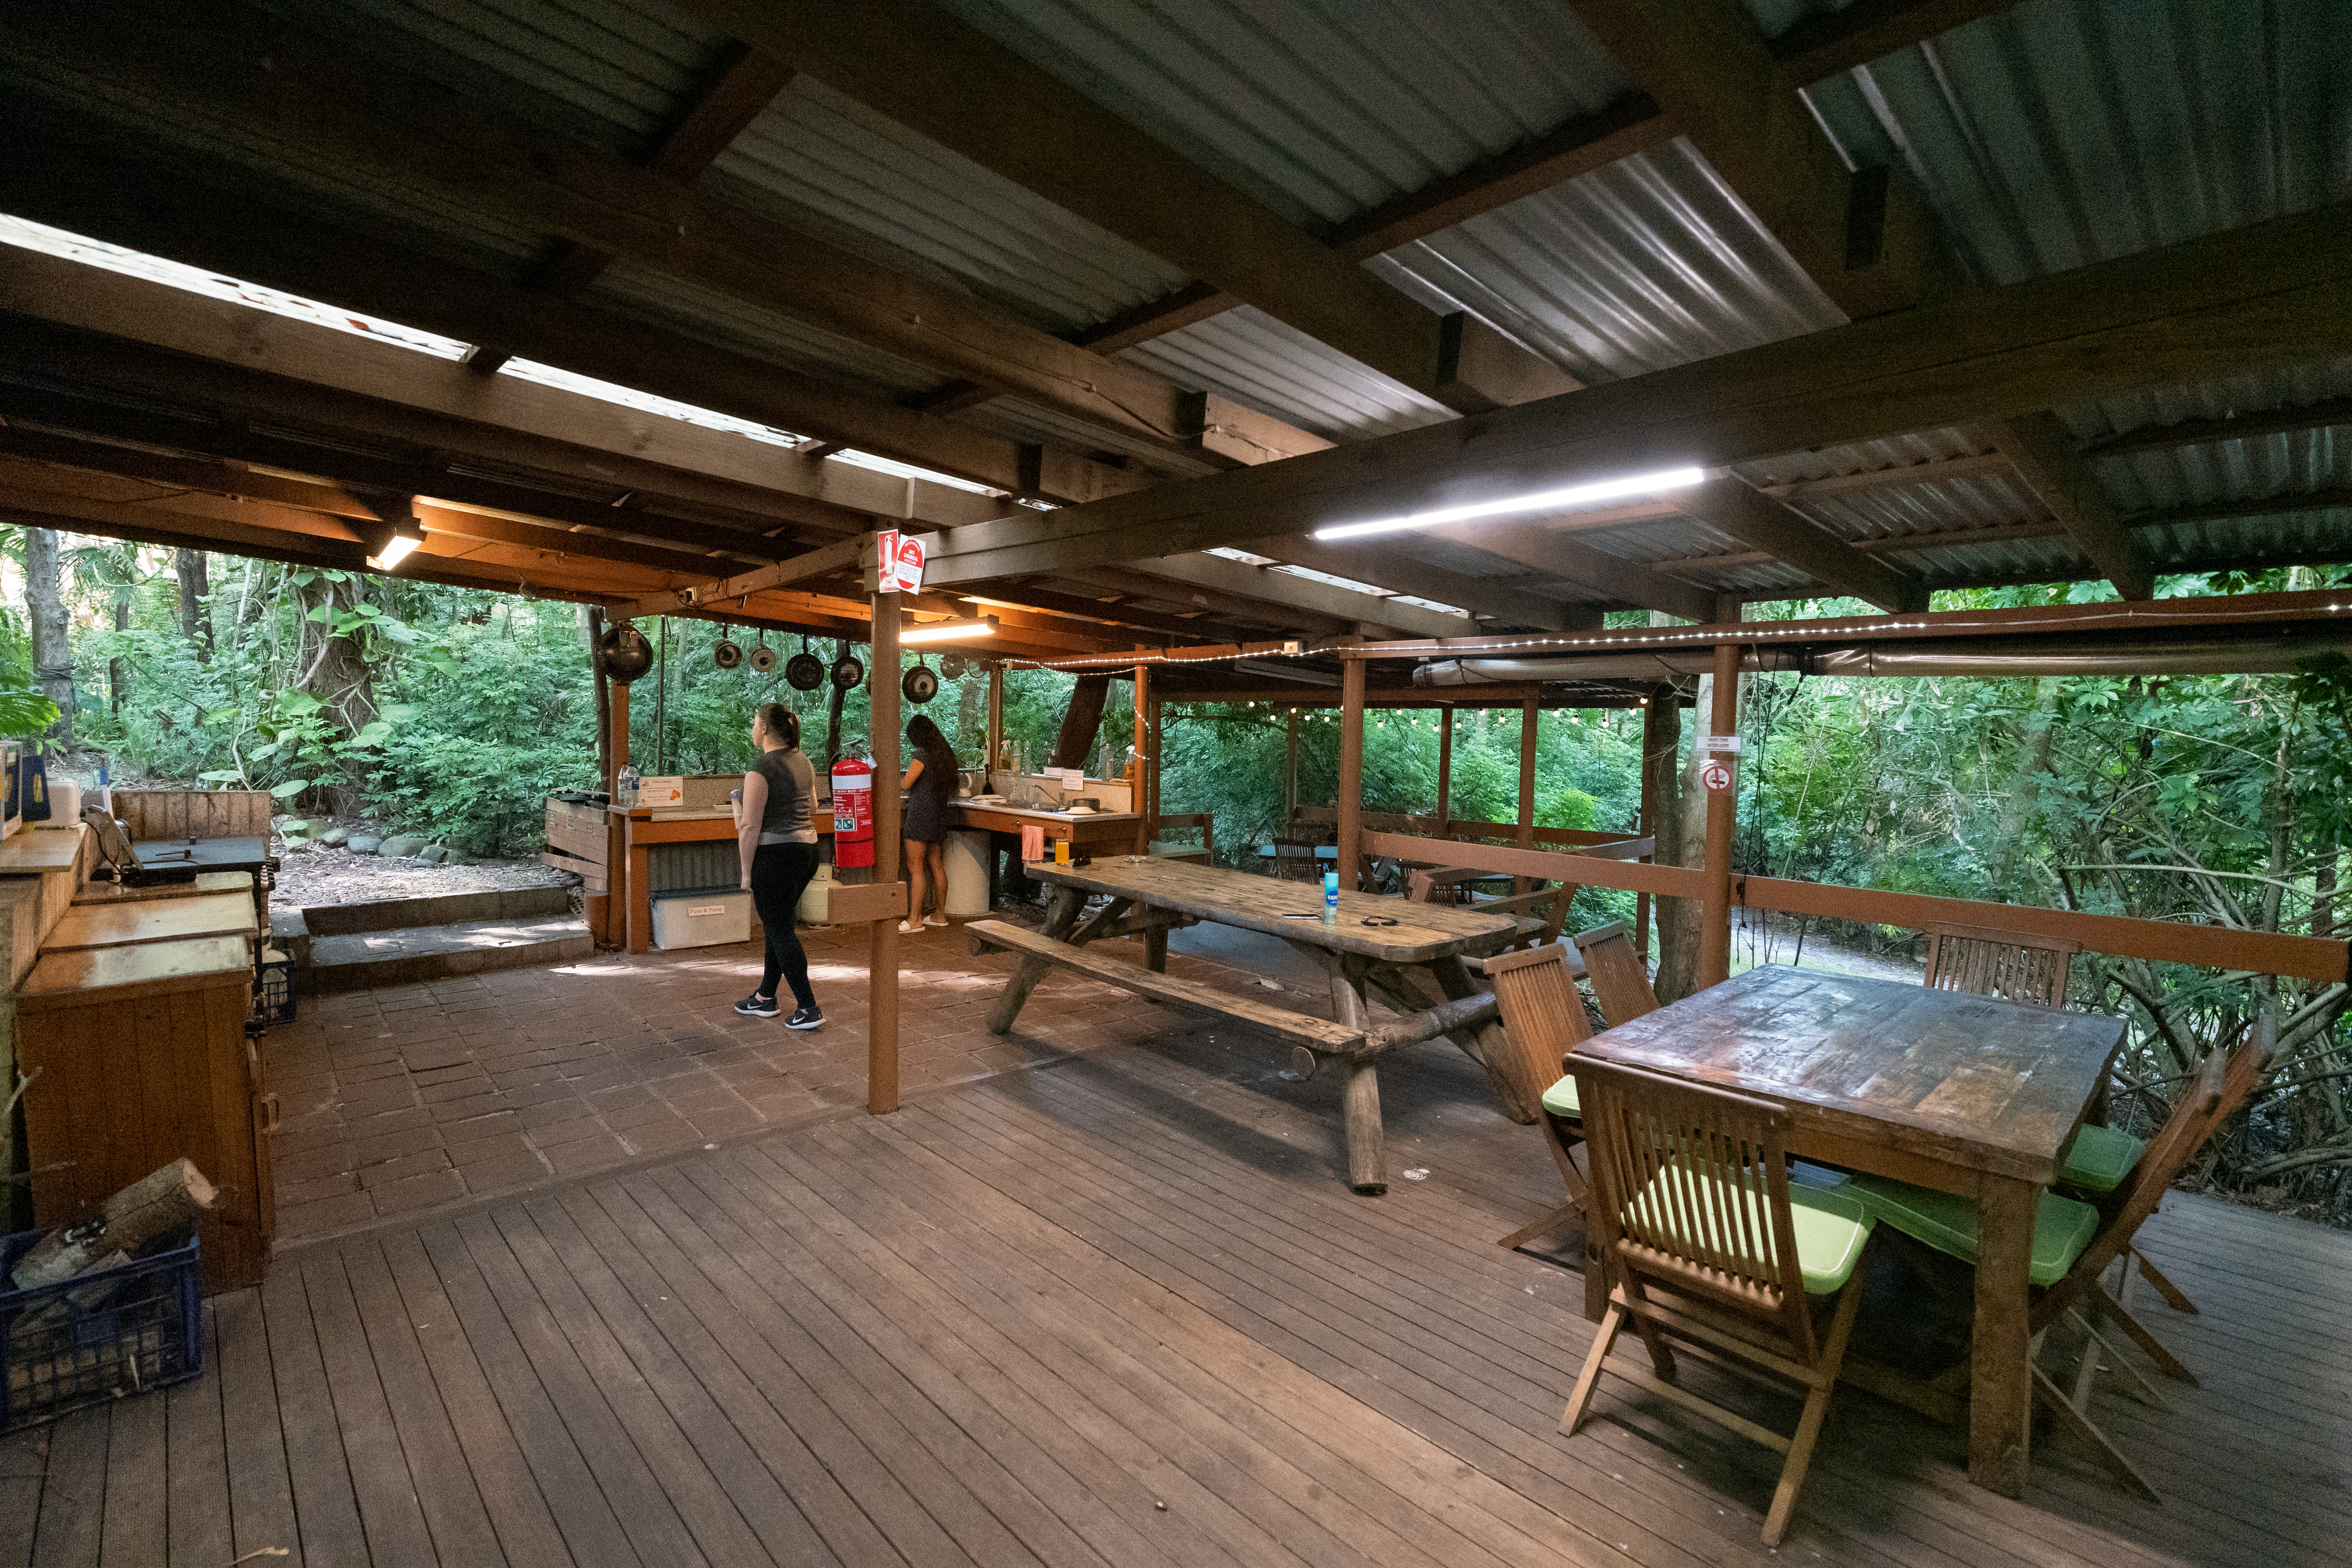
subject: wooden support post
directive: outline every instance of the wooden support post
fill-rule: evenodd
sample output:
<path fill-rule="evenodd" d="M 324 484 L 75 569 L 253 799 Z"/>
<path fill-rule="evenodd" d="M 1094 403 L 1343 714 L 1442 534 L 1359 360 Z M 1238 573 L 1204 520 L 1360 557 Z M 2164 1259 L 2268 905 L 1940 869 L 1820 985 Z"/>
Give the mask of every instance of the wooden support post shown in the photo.
<path fill-rule="evenodd" d="M 1438 823 L 1437 837 L 1447 838 L 1451 837 L 1450 780 L 1454 723 L 1454 709 L 1450 703 L 1440 708 L 1439 755 L 1436 788 L 1435 816 Z"/>
<path fill-rule="evenodd" d="M 1146 737 L 1149 749 L 1148 759 L 1142 772 L 1145 782 L 1148 805 L 1147 825 L 1156 833 L 1157 823 L 1164 809 L 1161 798 L 1162 770 L 1161 752 L 1164 742 L 1162 700 L 1155 694 L 1149 704 Z M 1213 864 L 1213 846 L 1210 844 L 1210 860 Z"/>
<path fill-rule="evenodd" d="M 1662 685 L 1652 691 L 1643 709 L 1642 762 L 1640 778 L 1640 805 L 1635 836 L 1654 838 L 1659 819 L 1658 790 L 1666 776 L 1657 761 L 1661 734 L 1670 737 L 1664 744 L 1670 767 L 1679 727 L 1670 728 L 1679 711 L 1671 689 Z M 1634 942 L 1637 955 L 1646 962 L 1650 954 L 1652 899 L 1647 892 L 1637 893 Z M 1655 863 L 1657 856 L 1643 857 L 1645 861 Z"/>
<path fill-rule="evenodd" d="M 988 672 L 988 688 L 985 726 L 984 791 L 993 791 L 996 787 L 993 774 L 999 770 L 999 760 L 1003 743 L 1004 672 L 1001 664 L 991 664 Z"/>
<path fill-rule="evenodd" d="M 875 767 L 873 816 L 876 842 L 875 882 L 886 885 L 899 879 L 901 854 L 900 739 L 899 706 L 900 658 L 898 595 L 877 592 L 873 596 L 871 658 L 869 670 L 870 738 Z M 875 1115 L 895 1111 L 899 1105 L 898 922 L 886 917 L 869 923 L 868 1110 Z"/>
<path fill-rule="evenodd" d="M 603 906 L 604 921 L 601 930 L 591 929 L 605 945 L 625 946 L 628 939 L 626 910 L 637 889 L 626 880 L 630 869 L 626 852 L 625 819 L 617 811 L 607 811 L 606 892 Z M 630 757 L 629 686 L 617 682 L 609 683 L 609 748 L 604 761 L 607 770 L 602 784 L 609 801 L 619 805 L 619 775 Z"/>
<path fill-rule="evenodd" d="M 2030 1267 L 2039 1192 L 2030 1183 L 1987 1174 L 1977 1194 L 1979 1237 L 1971 1353 L 1970 1409 L 1969 1426 L 1970 1479 L 1978 1485 L 2013 1498 L 2023 1495 L 2029 1467 L 2032 1405 L 2029 1300 Z"/>
<path fill-rule="evenodd" d="M 1297 778 L 1298 748 L 1301 722 L 1299 710 L 1294 706 L 1288 713 L 1286 749 L 1285 796 L 1283 828 L 1285 835 L 1289 834 L 1296 821 L 1298 805 Z"/>
<path fill-rule="evenodd" d="M 1730 951 L 1729 924 L 1731 856 L 1736 823 L 1737 755 L 1726 752 L 1717 759 L 1735 768 L 1732 788 L 1708 791 L 1706 816 L 1705 876 L 1696 979 L 1700 990 L 1728 979 Z M 1727 643 L 1716 646 L 1709 732 L 1720 736 L 1737 732 L 1740 645 Z"/>
<path fill-rule="evenodd" d="M 1523 850 L 1534 848 L 1534 818 L 1539 711 L 1534 698 L 1523 701 L 1519 756 L 1518 798 L 1517 815 L 1517 846 Z M 1534 890 L 1533 879 L 1518 878 L 1514 879 L 1514 892 L 1520 895 Z"/>
<path fill-rule="evenodd" d="M 1357 889 L 1360 855 L 1366 679 L 1367 663 L 1359 658 L 1343 661 L 1341 747 L 1337 805 L 1337 863 L 1342 889 Z"/>

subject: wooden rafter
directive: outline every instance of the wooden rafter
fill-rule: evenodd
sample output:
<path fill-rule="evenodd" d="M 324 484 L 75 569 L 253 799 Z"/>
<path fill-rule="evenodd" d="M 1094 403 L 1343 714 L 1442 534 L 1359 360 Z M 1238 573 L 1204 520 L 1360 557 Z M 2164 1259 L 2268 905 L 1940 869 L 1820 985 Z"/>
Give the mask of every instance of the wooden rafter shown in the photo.
<path fill-rule="evenodd" d="M 1566 374 L 1473 318 L 1443 318 L 990 38 L 936 7 L 847 0 L 798 0 L 788 5 L 705 0 L 705 8 L 738 37 L 790 60 L 835 89 L 1389 376 L 1460 411 L 1477 411 L 1572 388 Z"/>
<path fill-rule="evenodd" d="M 1735 478 L 1721 478 L 1676 493 L 1677 502 L 1686 513 L 1748 544 L 1801 569 L 1834 593 L 1861 598 L 1889 611 L 1920 610 L 1927 607 L 1927 590 L 1912 577 L 1852 548 L 1846 540 Z"/>
<path fill-rule="evenodd" d="M 958 529 L 932 557 L 942 582 L 969 581 L 1164 553 L 1679 466 L 1722 467 L 1965 422 L 2035 412 L 2060 401 L 2352 353 L 2352 206 L 2336 205 L 1815 333 L 1515 408 L 1046 514 Z"/>
<path fill-rule="evenodd" d="M 2352 426 L 2352 397 L 2339 397 L 2273 409 L 2249 411 L 2214 418 L 2185 420 L 2169 425 L 2147 426 L 2090 443 L 2082 454 L 2090 459 L 2119 458 L 2147 451 L 2176 450 L 2189 447 Z"/>
<path fill-rule="evenodd" d="M 1771 40 L 1769 49 L 1783 86 L 1790 91 L 1927 40 L 1958 26 L 2012 9 L 2018 0 L 1859 0 L 1843 9 L 1822 11 L 1811 16 Z"/>
<path fill-rule="evenodd" d="M 1465 544 L 1529 568 L 1583 585 L 1605 601 L 1620 602 L 1696 621 L 1714 618 L 1715 595 L 1671 576 L 1669 573 L 1610 553 L 1561 532 L 1529 524 L 1505 521 L 1451 526 L 1433 531 L 1434 536 Z"/>
<path fill-rule="evenodd" d="M 1417 595 L 1511 624 L 1554 631 L 1586 630 L 1601 624 L 1599 606 L 1559 600 L 1513 584 L 1507 577 L 1481 577 L 1433 565 L 1391 542 L 1375 539 L 1329 544 L 1299 535 L 1245 541 L 1240 547 L 1252 552 L 1339 576 L 1383 585 L 1408 584 Z"/>
<path fill-rule="evenodd" d="M 1364 623 L 1426 636 L 1459 636 L 1476 628 L 1465 616 L 1448 616 L 1381 596 L 1321 583 L 1220 556 L 1193 553 L 1136 562 L 1137 569 L 1214 594 L 1297 605 L 1349 623 Z"/>
<path fill-rule="evenodd" d="M 2076 544 L 2127 600 L 2153 597 L 2154 581 L 2147 553 L 2127 527 L 2077 450 L 2074 437 L 2055 416 L 2045 412 L 1992 423 L 1990 429 L 1993 441 Z"/>

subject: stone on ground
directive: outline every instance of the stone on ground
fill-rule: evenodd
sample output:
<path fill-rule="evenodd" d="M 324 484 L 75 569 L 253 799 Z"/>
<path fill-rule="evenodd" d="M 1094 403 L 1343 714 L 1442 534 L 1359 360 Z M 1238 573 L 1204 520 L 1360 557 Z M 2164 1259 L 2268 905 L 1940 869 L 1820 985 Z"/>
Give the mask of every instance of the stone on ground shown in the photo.
<path fill-rule="evenodd" d="M 326 847 L 331 847 L 344 846 L 352 837 L 348 829 L 336 826 L 328 829 L 319 836 L 319 843 Z"/>
<path fill-rule="evenodd" d="M 383 839 L 380 846 L 380 853 L 388 858 L 410 858 L 415 857 L 418 851 L 425 847 L 425 839 L 406 835 L 395 835 Z"/>
<path fill-rule="evenodd" d="M 351 853 L 359 855 L 376 854 L 385 841 L 379 837 L 367 835 L 354 835 L 347 837 L 345 847 Z"/>

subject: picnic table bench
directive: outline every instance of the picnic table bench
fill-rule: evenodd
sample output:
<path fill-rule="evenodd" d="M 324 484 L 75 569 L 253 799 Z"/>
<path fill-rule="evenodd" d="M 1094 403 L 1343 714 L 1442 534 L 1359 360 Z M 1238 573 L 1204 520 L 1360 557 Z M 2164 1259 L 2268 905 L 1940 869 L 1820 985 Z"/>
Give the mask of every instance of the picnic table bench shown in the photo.
<path fill-rule="evenodd" d="M 1386 1191 L 1376 1070 L 1378 1057 L 1397 1047 L 1444 1036 L 1486 1068 L 1508 1115 L 1531 1123 L 1556 1068 L 1524 1060 L 1496 1021 L 1493 996 L 1477 986 L 1467 960 L 1501 949 L 1540 923 L 1475 910 L 1429 906 L 1349 891 L 1340 892 L 1338 924 L 1323 925 L 1320 889 L 1180 860 L 1119 856 L 1085 865 L 1036 864 L 1028 872 L 1052 888 L 1045 927 L 1037 933 L 992 920 L 966 927 L 977 945 L 1018 952 L 1023 960 L 991 1011 L 989 1028 L 1008 1033 L 1035 985 L 1053 969 L 1066 969 L 1158 1001 L 1192 1006 L 1253 1025 L 1290 1042 L 1301 1077 L 1329 1061 L 1346 1072 L 1342 1099 L 1349 1185 L 1358 1193 L 1374 1196 Z M 1329 979 L 1333 1016 L 1325 1019 L 1165 973 L 1166 931 L 1203 920 L 1274 935 L 1315 961 Z M 1146 959 L 1141 964 L 1087 949 L 1088 943 L 1112 933 L 1143 935 Z M 1370 1019 L 1368 992 L 1402 1015 L 1396 1022 L 1375 1026 Z M 1091 917 L 1080 918 L 1090 895 L 1109 900 Z"/>

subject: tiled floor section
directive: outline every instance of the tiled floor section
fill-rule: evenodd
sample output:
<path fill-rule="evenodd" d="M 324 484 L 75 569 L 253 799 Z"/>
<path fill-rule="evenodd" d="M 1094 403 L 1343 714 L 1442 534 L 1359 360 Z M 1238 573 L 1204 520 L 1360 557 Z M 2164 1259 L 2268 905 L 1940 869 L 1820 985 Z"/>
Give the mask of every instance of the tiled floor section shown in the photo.
<path fill-rule="evenodd" d="M 284 1121 L 276 1141 L 278 1242 L 282 1247 L 447 1204 L 718 1143 L 865 1102 L 867 936 L 862 928 L 806 933 L 814 984 L 828 1020 L 824 1030 L 801 1033 L 732 1011 L 759 981 L 760 950 L 750 945 L 638 956 L 603 954 L 575 963 L 304 999 L 299 1022 L 271 1030 L 263 1046 Z M 1013 962 L 1003 954 L 973 958 L 959 928 L 901 941 L 901 1091 L 977 1079 L 1076 1049 L 1141 1040 L 1169 1027 L 1171 1014 L 1108 986 L 1063 974 L 1039 987 L 1011 1036 L 991 1036 L 983 1019 Z M 1253 982 L 1213 959 L 1176 955 L 1171 971 L 1240 987 Z"/>

